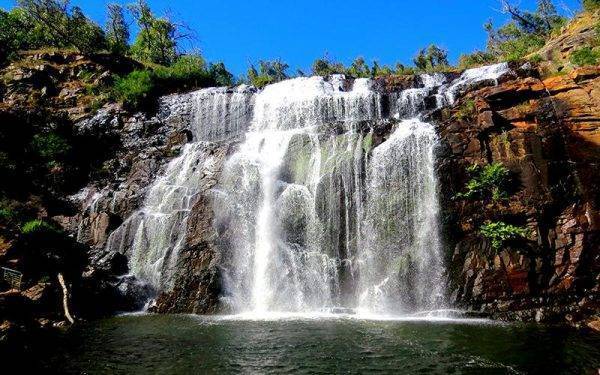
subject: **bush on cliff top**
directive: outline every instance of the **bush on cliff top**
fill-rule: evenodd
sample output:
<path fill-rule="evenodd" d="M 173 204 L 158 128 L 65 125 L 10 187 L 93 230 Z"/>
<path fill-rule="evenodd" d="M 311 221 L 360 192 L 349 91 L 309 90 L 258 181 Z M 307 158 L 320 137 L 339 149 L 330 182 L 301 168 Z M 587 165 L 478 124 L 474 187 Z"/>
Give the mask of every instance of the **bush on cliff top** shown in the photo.
<path fill-rule="evenodd" d="M 211 64 L 207 67 L 202 57 L 195 55 L 185 55 L 178 58 L 176 62 L 170 66 L 156 66 L 152 69 L 134 71 L 126 76 L 117 78 L 114 85 L 114 96 L 132 109 L 138 109 L 152 102 L 157 96 L 177 90 L 198 88 L 214 86 L 228 86 L 233 84 L 233 76 L 226 69 L 223 63 Z"/>
<path fill-rule="evenodd" d="M 125 104 L 131 108 L 140 108 L 152 94 L 155 89 L 155 84 L 153 74 L 150 70 L 139 70 L 131 73 L 126 76 L 117 78 L 114 85 L 114 91 L 116 98 L 120 100 Z"/>

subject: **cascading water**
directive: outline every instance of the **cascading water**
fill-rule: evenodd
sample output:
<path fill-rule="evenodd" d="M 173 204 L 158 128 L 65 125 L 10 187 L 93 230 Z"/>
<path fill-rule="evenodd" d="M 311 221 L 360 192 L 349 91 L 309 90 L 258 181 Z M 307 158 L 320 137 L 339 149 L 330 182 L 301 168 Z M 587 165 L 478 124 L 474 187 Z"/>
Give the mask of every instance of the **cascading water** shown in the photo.
<path fill-rule="evenodd" d="M 403 120 L 388 140 L 373 150 L 367 177 L 367 189 L 364 238 L 361 244 L 361 276 L 359 286 L 360 295 L 359 308 L 370 312 L 391 313 L 440 308 L 443 300 L 443 270 L 438 215 L 437 182 L 434 168 L 437 137 L 433 126 L 417 119 Z"/>
<path fill-rule="evenodd" d="M 191 130 L 196 141 L 185 146 L 180 156 L 176 158 L 168 165 L 164 174 L 157 179 L 149 189 L 142 208 L 129 217 L 124 223 L 111 234 L 107 242 L 107 250 L 128 255 L 130 272 L 159 290 L 172 289 L 179 253 L 186 241 L 187 224 L 190 211 L 196 202 L 197 195 L 203 188 L 201 181 L 203 171 L 214 169 L 216 158 L 207 151 L 205 141 L 217 139 L 229 132 L 234 133 L 247 124 L 251 110 L 253 95 L 242 87 L 232 93 L 224 89 L 212 89 L 200 90 L 192 95 L 193 126 Z"/>
<path fill-rule="evenodd" d="M 421 75 L 421 88 L 410 89 L 387 99 L 374 88 L 375 82 L 368 79 L 346 80 L 343 76 L 298 78 L 274 84 L 255 94 L 245 86 L 236 90 L 208 89 L 193 94 L 193 135 L 199 141 L 218 141 L 247 131 L 237 151 L 226 162 L 213 195 L 214 226 L 219 230 L 217 242 L 221 252 L 220 266 L 223 282 L 221 301 L 229 312 L 258 316 L 273 312 L 319 313 L 342 307 L 369 314 L 397 314 L 444 308 L 444 269 L 439 232 L 435 153 L 438 140 L 433 126 L 418 119 L 422 112 L 453 102 L 457 94 L 468 86 L 484 81 L 493 81 L 510 71 L 506 64 L 468 70 L 454 82 L 447 82 L 444 74 Z M 129 255 L 132 272 L 161 290 L 172 287 L 178 253 L 184 243 L 189 213 L 199 188 L 196 176 L 201 165 L 207 167 L 213 162 L 210 155 L 203 153 L 202 142 L 188 145 L 150 189 L 144 206 L 111 235 L 107 247 Z M 382 141 L 375 129 L 393 118 L 399 119 L 388 138 Z"/>
<path fill-rule="evenodd" d="M 272 311 L 316 311 L 339 303 L 339 265 L 345 258 L 340 255 L 339 248 L 333 249 L 329 246 L 328 235 L 337 230 L 349 230 L 339 227 L 340 211 L 360 199 L 351 195 L 350 191 L 358 181 L 354 175 L 355 149 L 362 146 L 361 138 L 354 129 L 358 122 L 380 118 L 381 110 L 379 96 L 370 89 L 371 80 L 356 80 L 351 91 L 342 91 L 337 76 L 330 81 L 318 77 L 293 79 L 269 86 L 257 96 L 253 121 L 245 142 L 231 159 L 225 169 L 220 200 L 215 211 L 218 221 L 229 222 L 237 235 L 231 239 L 224 274 L 225 288 L 228 293 L 225 299 L 233 311 L 251 310 L 257 313 Z M 340 125 L 339 134 L 332 128 L 326 128 L 331 124 Z M 349 194 L 331 189 L 343 186 Z M 339 207 L 342 199 L 345 207 Z"/>

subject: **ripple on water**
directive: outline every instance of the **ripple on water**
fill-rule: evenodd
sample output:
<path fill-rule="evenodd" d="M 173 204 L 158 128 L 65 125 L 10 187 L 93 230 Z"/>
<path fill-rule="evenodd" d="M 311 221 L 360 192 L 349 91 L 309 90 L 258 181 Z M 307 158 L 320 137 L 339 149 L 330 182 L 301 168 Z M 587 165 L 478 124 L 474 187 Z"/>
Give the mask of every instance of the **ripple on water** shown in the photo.
<path fill-rule="evenodd" d="M 275 320 L 242 320 L 229 317 L 215 317 L 141 315 L 135 316 L 123 316 L 76 327 L 43 353 L 42 369 L 70 373 L 110 374 L 163 373 L 175 374 L 198 373 L 363 373 L 367 372 L 400 373 L 580 373 L 600 368 L 600 336 L 586 336 L 580 332 L 563 328 L 458 321 L 394 320 L 369 320 L 344 317 L 325 319 L 302 319 L 298 317 Z"/>

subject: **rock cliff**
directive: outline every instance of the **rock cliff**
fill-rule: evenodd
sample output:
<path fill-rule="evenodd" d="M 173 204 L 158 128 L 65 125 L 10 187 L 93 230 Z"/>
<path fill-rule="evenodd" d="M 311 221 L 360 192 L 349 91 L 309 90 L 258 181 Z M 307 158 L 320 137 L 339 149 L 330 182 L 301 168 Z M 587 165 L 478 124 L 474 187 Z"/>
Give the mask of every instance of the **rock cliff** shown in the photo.
<path fill-rule="evenodd" d="M 575 69 L 572 73 L 543 78 L 534 70 L 498 85 L 468 92 L 455 107 L 440 114 L 439 129 L 445 148 L 440 164 L 439 174 L 443 182 L 444 217 L 448 244 L 453 244 L 454 251 L 448 254 L 451 278 L 452 300 L 460 306 L 487 312 L 498 318 L 524 320 L 576 322 L 598 315 L 600 270 L 599 213 L 600 151 L 599 106 L 600 70 L 595 67 Z M 499 161 L 510 169 L 516 180 L 516 191 L 505 201 L 493 203 L 455 199 L 468 180 L 465 171 L 472 164 L 488 164 Z M 527 226 L 530 234 L 526 241 L 511 243 L 497 251 L 477 231 L 485 220 L 509 220 Z M 464 115 L 464 108 L 470 104 L 473 110 Z"/>

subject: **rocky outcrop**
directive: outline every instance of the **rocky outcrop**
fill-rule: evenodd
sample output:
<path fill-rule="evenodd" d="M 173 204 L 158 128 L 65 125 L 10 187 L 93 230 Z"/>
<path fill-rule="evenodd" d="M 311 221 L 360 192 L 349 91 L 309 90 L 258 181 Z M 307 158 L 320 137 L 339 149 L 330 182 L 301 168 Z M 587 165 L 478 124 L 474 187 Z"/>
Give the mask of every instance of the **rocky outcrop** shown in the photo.
<path fill-rule="evenodd" d="M 104 89 L 112 84 L 115 75 L 124 75 L 142 66 L 138 63 L 128 58 L 108 54 L 84 55 L 71 52 L 53 51 L 47 52 L 22 52 L 20 59 L 3 69 L 0 76 L 4 87 L 0 86 L 0 109 L 17 107 L 23 109 L 29 108 L 33 110 L 42 107 L 51 108 L 56 112 L 63 112 L 70 120 L 75 121 L 91 116 L 95 110 L 109 101 Z"/>
<path fill-rule="evenodd" d="M 447 256 L 450 267 L 452 299 L 457 305 L 487 312 L 498 318 L 576 323 L 599 314 L 600 253 L 599 188 L 600 137 L 599 107 L 600 69 L 588 67 L 575 70 L 569 75 L 561 75 L 544 79 L 534 74 L 522 75 L 493 87 L 468 92 L 453 109 L 441 114 L 440 132 L 445 149 L 440 163 L 446 236 L 454 251 Z M 465 170 L 471 164 L 484 164 L 500 162 L 509 168 L 517 182 L 509 199 L 496 202 L 457 199 L 456 195 L 463 190 L 468 179 Z M 525 226 L 530 229 L 528 238 L 522 241 L 509 241 L 500 250 L 494 250 L 489 242 L 479 234 L 479 228 L 487 220 L 509 222 Z M 464 107 L 473 106 L 474 110 L 464 119 Z"/>
<path fill-rule="evenodd" d="M 152 310 L 161 313 L 188 313 L 205 314 L 216 313 L 219 306 L 218 297 L 221 291 L 220 276 L 218 269 L 218 263 L 220 255 L 217 245 L 217 229 L 214 224 L 213 188 L 217 185 L 223 166 L 228 156 L 235 146 L 235 142 L 205 143 L 205 154 L 213 158 L 214 163 L 198 171 L 202 177 L 199 182 L 201 189 L 195 197 L 195 202 L 191 208 L 186 230 L 185 244 L 179 255 L 174 285 L 173 289 L 163 291 L 157 298 Z"/>

